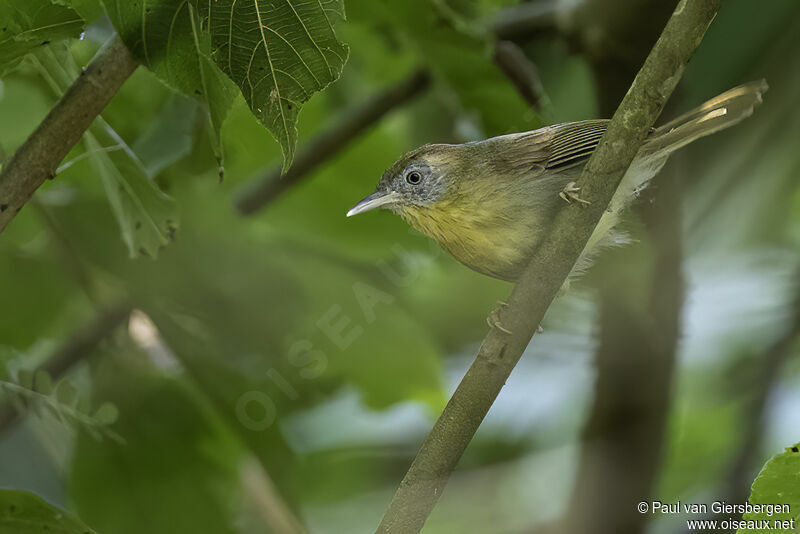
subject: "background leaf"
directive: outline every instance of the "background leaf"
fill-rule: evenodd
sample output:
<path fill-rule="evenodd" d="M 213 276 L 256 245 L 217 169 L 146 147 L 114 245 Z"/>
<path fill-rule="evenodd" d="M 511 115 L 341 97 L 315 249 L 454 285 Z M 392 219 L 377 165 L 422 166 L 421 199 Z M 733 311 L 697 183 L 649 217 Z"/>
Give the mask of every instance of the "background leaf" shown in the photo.
<path fill-rule="evenodd" d="M 71 8 L 61 5 L 54 5 L 48 0 L 0 0 L 0 77 L 4 76 L 9 70 L 17 65 L 23 56 L 37 47 L 48 44 L 50 41 L 78 36 L 84 27 L 84 19 Z"/>
<path fill-rule="evenodd" d="M 204 16 L 208 16 L 214 59 L 222 69 L 240 88 L 251 110 L 276 138 L 282 147 L 284 158 L 283 169 L 287 170 L 293 158 L 297 137 L 296 123 L 300 106 L 316 92 L 322 90 L 339 77 L 349 52 L 348 47 L 337 40 L 332 23 L 335 16 L 344 16 L 343 0 L 327 0 L 316 2 L 289 0 L 284 2 L 220 0 L 208 3 Z"/>
<path fill-rule="evenodd" d="M 101 529 L 120 534 L 158 533 L 185 534 L 201 532 L 232 533 L 231 518 L 237 498 L 237 489 L 242 449 L 200 395 L 184 381 L 157 376 L 148 370 L 116 360 L 110 354 L 102 370 L 106 386 L 97 395 L 119 406 L 119 420 L 114 426 L 126 443 L 99 441 L 84 432 L 78 437 L 72 468 L 74 474 L 71 481 L 70 494 L 82 516 L 88 518 Z M 126 480 L 124 491 L 110 491 L 106 488 L 119 488 L 120 480 Z"/>
<path fill-rule="evenodd" d="M 0 490 L 0 533 L 5 534 L 29 534 L 43 532 L 50 534 L 94 534 L 92 530 L 76 518 L 52 506 L 34 494 L 20 491 Z"/>
<path fill-rule="evenodd" d="M 123 240 L 128 248 L 130 257 L 142 256 L 157 257 L 161 249 L 169 244 L 178 227 L 174 201 L 160 190 L 150 178 L 136 155 L 112 129 L 98 118 L 84 137 L 89 159 L 95 172 L 102 178 L 110 204 L 119 225 Z"/>

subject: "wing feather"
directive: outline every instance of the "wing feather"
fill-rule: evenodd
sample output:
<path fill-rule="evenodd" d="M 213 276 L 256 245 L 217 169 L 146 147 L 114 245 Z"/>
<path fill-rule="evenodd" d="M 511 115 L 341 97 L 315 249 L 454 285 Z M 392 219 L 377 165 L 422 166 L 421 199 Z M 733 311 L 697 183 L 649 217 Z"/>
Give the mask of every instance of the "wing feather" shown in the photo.
<path fill-rule="evenodd" d="M 553 134 L 549 155 L 545 164 L 545 169 L 554 169 L 565 168 L 586 161 L 599 143 L 608 126 L 608 120 L 587 120 L 562 124 Z"/>

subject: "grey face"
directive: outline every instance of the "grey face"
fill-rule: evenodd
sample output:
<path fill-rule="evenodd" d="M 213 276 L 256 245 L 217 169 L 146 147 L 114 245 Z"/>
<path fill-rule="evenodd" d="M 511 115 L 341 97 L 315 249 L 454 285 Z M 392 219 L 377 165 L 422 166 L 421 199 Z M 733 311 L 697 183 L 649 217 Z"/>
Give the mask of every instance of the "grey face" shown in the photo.
<path fill-rule="evenodd" d="M 429 147 L 424 147 L 414 153 L 407 155 L 400 160 L 390 169 L 385 172 L 380 180 L 375 192 L 364 199 L 348 212 L 347 217 L 376 208 L 386 208 L 396 212 L 403 207 L 414 206 L 419 207 L 433 204 L 441 198 L 445 191 L 445 186 L 442 173 L 433 165 Z"/>

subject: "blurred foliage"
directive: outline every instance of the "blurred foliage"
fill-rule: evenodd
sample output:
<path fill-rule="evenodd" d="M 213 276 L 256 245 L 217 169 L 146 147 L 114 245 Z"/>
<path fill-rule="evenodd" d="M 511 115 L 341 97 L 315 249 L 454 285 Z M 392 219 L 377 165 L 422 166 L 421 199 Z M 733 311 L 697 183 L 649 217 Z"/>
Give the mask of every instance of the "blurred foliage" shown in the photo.
<path fill-rule="evenodd" d="M 301 145 L 382 89 L 421 66 L 431 70 L 435 82 L 427 93 L 387 117 L 253 218 L 237 217 L 230 201 L 244 185 L 283 165 L 282 151 L 250 109 L 254 106 L 218 67 L 222 49 L 204 15 L 190 2 L 140 2 L 109 2 L 111 23 L 96 0 L 53 1 L 54 10 L 72 10 L 88 23 L 84 39 L 76 39 L 84 22 L 22 59 L 31 42 L 0 45 L 4 68 L 0 85 L 0 163 L 25 141 L 69 83 L 116 27 L 125 35 L 146 18 L 148 43 L 173 42 L 175 56 L 154 55 L 126 83 L 88 135 L 0 238 L 0 377 L 9 382 L 11 367 L 31 370 L 111 301 L 129 299 L 152 324 L 137 315 L 70 372 L 70 380 L 89 414 L 112 402 L 119 419 L 109 427 L 123 440 L 97 439 L 79 425 L 59 425 L 28 411 L 19 426 L 0 429 L 0 487 L 35 491 L 103 533 L 273 532 L 274 525 L 262 517 L 243 519 L 244 501 L 260 498 L 258 509 L 294 515 L 315 534 L 371 531 L 398 481 L 487 329 L 485 316 L 510 287 L 467 270 L 389 213 L 343 217 L 402 153 L 426 142 L 461 142 L 543 125 L 492 61 L 491 25 L 498 10 L 517 3 L 511 0 L 347 0 L 347 22 L 335 22 L 337 43 L 348 43 L 351 57 L 328 72 L 315 91 L 341 74 L 341 79 L 305 103 L 296 123 Z M 685 268 L 690 285 L 665 460 L 654 497 L 666 502 L 716 500 L 750 421 L 747 407 L 766 348 L 787 329 L 800 261 L 800 122 L 795 103 L 800 90 L 798 7 L 794 0 L 779 0 L 757 7 L 745 0 L 728 0 L 686 71 L 679 111 L 746 80 L 766 77 L 771 87 L 761 108 L 740 126 L 688 147 L 674 164 L 685 178 Z M 558 301 L 482 427 L 424 532 L 527 532 L 563 512 L 576 464 L 575 446 L 592 394 L 594 288 L 604 283 L 603 273 L 643 256 L 632 247 L 651 247 L 634 221 L 628 229 L 641 244 L 606 255 L 604 268 L 578 282 L 570 298 Z M 546 94 L 543 116 L 558 121 L 595 117 L 598 109 L 592 68 L 567 40 L 551 32 L 520 44 L 536 65 Z M 774 446 L 797 441 L 800 370 L 795 357 L 779 376 L 752 464 L 752 480 Z M 269 477 L 259 492 L 252 491 L 243 474 L 254 457 Z M 676 518 L 657 518 L 652 532 L 677 532 Z M 218 180 L 223 146 L 225 180 Z M 339 2 L 322 2 L 323 9 L 339 9 Z M 641 284 L 631 279 L 630 292 L 641 292 Z M 172 31 L 164 14 L 177 15 Z"/>
<path fill-rule="evenodd" d="M 0 61 L 0 76 L 4 76 L 7 72 L 18 64 L 26 54 L 38 47 L 45 46 L 54 40 L 77 37 L 84 27 L 84 20 L 71 8 L 46 2 L 32 2 L 28 0 L 1 0 L 0 5 Z"/>

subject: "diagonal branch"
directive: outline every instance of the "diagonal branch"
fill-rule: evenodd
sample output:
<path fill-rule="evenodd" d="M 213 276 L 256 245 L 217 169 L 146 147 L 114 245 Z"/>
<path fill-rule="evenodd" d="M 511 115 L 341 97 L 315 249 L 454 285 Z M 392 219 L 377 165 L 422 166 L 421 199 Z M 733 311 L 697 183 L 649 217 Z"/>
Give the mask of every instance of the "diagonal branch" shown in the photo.
<path fill-rule="evenodd" d="M 76 144 L 95 118 L 105 107 L 136 68 L 138 63 L 120 40 L 115 36 L 102 48 L 43 121 L 3 168 L 0 174 L 0 232 L 2 232 L 40 186 L 48 179 L 54 178 L 58 166 Z"/>
<path fill-rule="evenodd" d="M 541 102 L 544 91 L 535 64 L 529 59 L 521 48 L 511 41 L 499 40 L 495 45 L 493 56 L 493 61 L 515 87 L 524 100 L 537 112 L 541 112 Z"/>
<path fill-rule="evenodd" d="M 607 131 L 585 168 L 577 184 L 585 197 L 593 203 L 589 206 L 567 205 L 556 216 L 550 234 L 537 250 L 522 277 L 512 292 L 500 321 L 512 334 L 493 329 L 486 335 L 476 358 L 426 439 L 393 498 L 377 532 L 381 534 L 417 534 L 438 500 L 450 475 L 520 357 L 556 295 L 564 283 L 643 141 L 681 77 L 686 64 L 697 47 L 718 10 L 721 0 L 681 0 L 610 123 Z"/>

